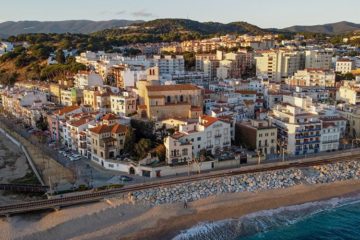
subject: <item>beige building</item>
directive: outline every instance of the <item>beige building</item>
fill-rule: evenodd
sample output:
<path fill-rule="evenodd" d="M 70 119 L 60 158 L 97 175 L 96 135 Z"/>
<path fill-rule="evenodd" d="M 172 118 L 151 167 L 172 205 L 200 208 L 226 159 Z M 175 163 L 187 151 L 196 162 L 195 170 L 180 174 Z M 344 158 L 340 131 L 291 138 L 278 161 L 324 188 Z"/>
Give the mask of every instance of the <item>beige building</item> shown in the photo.
<path fill-rule="evenodd" d="M 333 70 L 315 69 L 306 69 L 304 70 L 300 70 L 295 73 L 294 76 L 290 77 L 291 78 L 286 79 L 286 84 L 290 85 L 291 86 L 302 86 L 300 87 L 306 86 L 313 87 L 311 86 L 330 87 L 334 87 L 335 85 L 335 79 L 336 75 L 334 71 Z"/>
<path fill-rule="evenodd" d="M 343 74 L 350 73 L 356 68 L 355 66 L 355 62 L 349 59 L 341 59 L 336 62 L 336 72 L 339 72 Z"/>
<path fill-rule="evenodd" d="M 318 69 L 328 70 L 330 69 L 332 65 L 332 61 L 333 51 L 319 50 L 308 50 L 306 51 L 305 52 L 305 68 L 309 68 Z"/>
<path fill-rule="evenodd" d="M 119 155 L 124 148 L 125 140 L 125 136 L 127 131 L 127 127 L 123 125 L 116 123 L 116 117 L 115 116 L 102 120 L 106 120 L 106 125 L 105 123 L 90 129 L 91 153 L 91 159 L 99 165 L 104 166 L 105 162 L 113 160 Z"/>
<path fill-rule="evenodd" d="M 275 50 L 261 51 L 257 52 L 257 56 L 255 57 L 256 63 L 256 74 L 259 76 L 267 76 L 270 82 L 275 82 L 279 83 L 283 81 L 287 78 L 293 75 L 299 70 L 304 69 L 305 66 L 304 55 L 302 52 L 288 49 L 278 49 L 280 50 Z"/>
<path fill-rule="evenodd" d="M 265 155 L 272 154 L 276 154 L 277 144 L 277 128 L 269 125 L 268 121 L 261 120 L 252 120 L 248 122 L 244 122 L 236 124 L 236 142 L 240 145 Z"/>
<path fill-rule="evenodd" d="M 136 98 L 130 95 L 126 92 L 122 93 L 116 94 L 111 94 L 110 97 L 110 102 L 111 112 L 118 115 L 123 116 L 128 116 L 133 114 L 137 112 L 136 103 Z"/>
<path fill-rule="evenodd" d="M 202 115 L 203 109 L 203 100 L 202 89 L 196 86 L 188 84 L 180 84 L 178 85 L 161 85 L 145 86 L 144 91 L 139 92 L 140 98 L 144 100 L 144 104 L 146 107 L 146 116 L 151 119 L 163 119 L 172 117 L 183 118 L 197 118 Z"/>
<path fill-rule="evenodd" d="M 341 101 L 343 101 L 349 104 L 356 105 L 360 103 L 360 83 L 357 81 L 344 81 L 342 86 L 338 89 L 336 97 L 336 100 Z"/>

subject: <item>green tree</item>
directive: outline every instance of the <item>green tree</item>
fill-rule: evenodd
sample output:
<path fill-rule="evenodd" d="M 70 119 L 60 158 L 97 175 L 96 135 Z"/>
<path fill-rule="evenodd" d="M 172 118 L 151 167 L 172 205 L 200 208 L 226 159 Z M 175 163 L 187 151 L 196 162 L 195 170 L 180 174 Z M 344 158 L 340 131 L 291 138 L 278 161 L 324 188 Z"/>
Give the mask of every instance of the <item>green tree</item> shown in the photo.
<path fill-rule="evenodd" d="M 149 139 L 143 139 L 145 138 L 141 139 L 140 140 L 138 143 L 136 143 L 134 148 L 135 152 L 136 155 L 138 159 L 141 159 L 145 157 L 148 153 L 148 152 L 151 148 L 151 140 Z"/>
<path fill-rule="evenodd" d="M 60 49 L 56 51 L 56 55 L 55 57 L 56 61 L 60 64 L 64 64 L 66 59 L 65 58 L 63 51 Z"/>
<path fill-rule="evenodd" d="M 129 127 L 126 133 L 125 137 L 124 148 L 124 152 L 127 153 L 132 154 L 134 152 L 135 136 L 133 129 L 130 127 Z"/>

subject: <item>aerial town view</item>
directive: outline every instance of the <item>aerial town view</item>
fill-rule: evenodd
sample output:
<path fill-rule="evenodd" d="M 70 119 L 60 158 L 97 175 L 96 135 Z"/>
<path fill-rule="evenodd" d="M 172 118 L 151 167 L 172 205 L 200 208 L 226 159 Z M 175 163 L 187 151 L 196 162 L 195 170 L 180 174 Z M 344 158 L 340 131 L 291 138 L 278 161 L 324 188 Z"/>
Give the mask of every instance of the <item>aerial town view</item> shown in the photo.
<path fill-rule="evenodd" d="M 244 1 L 232 0 L 217 1 L 213 0 L 63 0 L 59 1 L 37 0 L 15 0 L 1 3 L 0 33 L 0 240 L 334 240 L 360 240 L 360 1 L 305 0 L 301 1 L 261 0 Z"/>

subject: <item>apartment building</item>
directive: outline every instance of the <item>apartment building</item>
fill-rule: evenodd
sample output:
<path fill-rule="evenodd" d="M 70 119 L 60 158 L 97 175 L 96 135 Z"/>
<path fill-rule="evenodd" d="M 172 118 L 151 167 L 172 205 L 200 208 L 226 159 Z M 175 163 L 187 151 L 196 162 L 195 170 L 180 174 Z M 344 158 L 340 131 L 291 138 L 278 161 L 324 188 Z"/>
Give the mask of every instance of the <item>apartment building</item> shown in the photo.
<path fill-rule="evenodd" d="M 204 62 L 207 61 L 211 61 L 218 60 L 216 54 L 211 54 L 208 53 L 204 54 L 196 54 L 195 57 L 195 70 L 198 71 L 204 71 Z"/>
<path fill-rule="evenodd" d="M 84 110 L 79 106 L 69 106 L 58 110 L 47 116 L 48 128 L 50 132 L 51 139 L 56 141 L 58 142 L 62 142 L 61 135 L 62 130 L 63 126 L 62 121 L 66 119 L 69 116 L 73 114 L 78 114 L 82 112 Z"/>
<path fill-rule="evenodd" d="M 306 50 L 305 53 L 305 68 L 312 69 L 320 69 L 327 70 L 331 69 L 332 65 L 332 63 L 333 51 L 325 50 L 321 49 L 323 50 Z"/>
<path fill-rule="evenodd" d="M 159 73 L 160 75 L 165 74 L 173 74 L 180 73 L 185 71 L 185 61 L 183 56 L 182 55 L 178 55 L 174 56 L 168 55 L 163 56 L 159 55 L 155 55 L 152 60 L 152 66 L 155 66 L 159 68 Z"/>
<path fill-rule="evenodd" d="M 290 77 L 295 74 L 299 70 L 304 69 L 305 66 L 304 55 L 302 52 L 294 50 L 286 49 L 277 49 L 279 50 L 258 51 L 255 56 L 256 66 L 256 74 L 259 76 L 267 76 L 270 82 L 274 82 L 279 83 L 284 82 L 286 78 Z"/>
<path fill-rule="evenodd" d="M 98 74 L 94 72 L 81 71 L 74 76 L 74 86 L 79 89 L 83 89 L 86 87 L 90 87 L 103 86 L 103 81 L 102 77 Z"/>
<path fill-rule="evenodd" d="M 335 151 L 339 149 L 339 143 L 341 132 L 339 128 L 334 124 L 333 123 L 323 122 L 322 124 L 321 141 L 320 150 L 321 152 L 328 151 Z"/>
<path fill-rule="evenodd" d="M 343 74 L 350 73 L 355 69 L 355 62 L 353 60 L 347 59 L 340 59 L 336 61 L 336 67 L 335 71 Z"/>
<path fill-rule="evenodd" d="M 110 72 L 112 77 L 113 77 L 117 87 L 120 88 L 124 89 L 130 87 L 135 87 L 137 81 L 141 80 L 142 79 L 146 79 L 146 72 L 143 66 L 139 65 L 140 66 L 133 66 L 135 65 L 130 66 L 124 65 L 114 65 L 113 67 L 112 65 Z"/>
<path fill-rule="evenodd" d="M 311 153 L 316 153 L 320 152 L 322 125 L 319 116 L 316 112 L 312 112 L 308 110 L 308 106 L 311 104 L 311 100 L 307 98 L 301 98 L 290 96 L 284 96 L 283 103 L 275 106 L 269 116 L 270 123 L 275 127 L 278 128 L 278 139 L 284 146 L 288 154 L 293 155 L 303 155 Z"/>
<path fill-rule="evenodd" d="M 135 114 L 137 111 L 136 97 L 131 95 L 129 92 L 124 92 L 116 94 L 111 94 L 110 97 L 110 102 L 111 112 L 117 115 L 122 116 L 129 116 Z"/>
<path fill-rule="evenodd" d="M 335 81 L 336 75 L 334 71 L 333 70 L 315 69 L 307 69 L 303 70 L 299 70 L 291 77 L 286 79 L 286 84 L 293 87 L 297 86 L 304 87 L 302 86 L 313 87 L 313 86 L 320 87 L 335 87 Z"/>
<path fill-rule="evenodd" d="M 66 122 L 66 126 L 67 130 L 65 135 L 64 136 L 64 144 L 69 148 L 74 151 L 76 151 L 83 156 L 87 156 L 87 148 L 86 135 L 86 131 L 90 124 L 95 124 L 95 120 L 92 116 L 88 115 L 84 115 L 86 116 L 81 116 L 78 118 L 73 119 Z"/>
<path fill-rule="evenodd" d="M 355 105 L 360 104 L 360 81 L 356 80 L 354 81 L 343 81 L 342 85 L 338 90 L 336 96 L 336 100 L 339 101 L 343 101 L 346 103 Z"/>
<path fill-rule="evenodd" d="M 252 150 L 262 155 L 277 154 L 277 128 L 270 125 L 268 121 L 262 120 L 251 120 L 245 122 L 237 123 L 235 128 L 236 128 L 235 140 L 236 144 L 243 146 L 250 150 Z"/>

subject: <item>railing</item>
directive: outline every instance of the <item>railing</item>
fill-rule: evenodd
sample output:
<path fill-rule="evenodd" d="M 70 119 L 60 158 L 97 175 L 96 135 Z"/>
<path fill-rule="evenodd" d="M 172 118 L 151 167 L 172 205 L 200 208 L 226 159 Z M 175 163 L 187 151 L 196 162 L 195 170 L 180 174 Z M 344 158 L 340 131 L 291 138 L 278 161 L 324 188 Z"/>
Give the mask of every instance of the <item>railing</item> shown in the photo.
<path fill-rule="evenodd" d="M 303 135 L 299 136 L 295 136 L 296 139 L 310 138 L 317 137 L 321 137 L 321 134 L 316 134 L 314 135 L 307 135 L 309 136 Z"/>
<path fill-rule="evenodd" d="M 213 137 L 217 138 L 221 138 L 222 135 L 221 134 L 217 134 Z"/>

